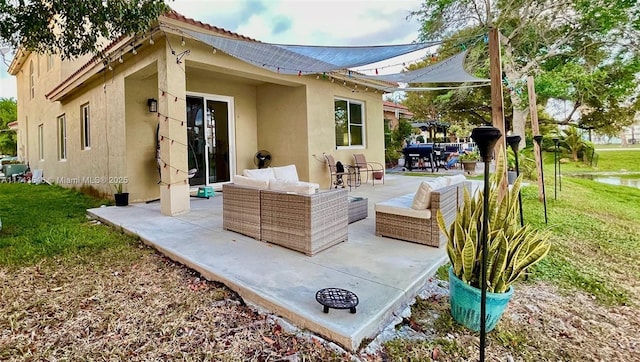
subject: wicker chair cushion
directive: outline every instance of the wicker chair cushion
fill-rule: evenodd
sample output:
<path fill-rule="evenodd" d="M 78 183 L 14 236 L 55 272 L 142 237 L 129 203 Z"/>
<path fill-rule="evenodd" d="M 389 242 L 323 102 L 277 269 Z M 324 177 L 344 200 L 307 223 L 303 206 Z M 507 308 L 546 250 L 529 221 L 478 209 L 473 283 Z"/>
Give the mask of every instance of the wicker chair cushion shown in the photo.
<path fill-rule="evenodd" d="M 271 179 L 269 182 L 269 189 L 274 191 L 291 192 L 299 194 L 307 195 L 311 195 L 316 193 L 317 185 L 312 183 L 298 181 L 298 182 L 286 180 L 276 179 Z"/>
<path fill-rule="evenodd" d="M 427 181 L 423 181 L 420 185 L 413 199 L 413 201 L 410 207 L 416 210 L 421 210 L 430 208 L 431 191 L 443 187 L 447 186 L 447 180 L 442 177 Z"/>
<path fill-rule="evenodd" d="M 248 177 L 240 175 L 235 175 L 233 180 L 235 184 L 239 185 L 244 186 L 252 187 L 260 189 L 268 189 L 269 187 L 269 180 L 265 180 L 261 179 Z"/>
<path fill-rule="evenodd" d="M 427 181 L 423 181 L 416 192 L 414 197 L 412 201 L 411 208 L 415 210 L 421 210 L 428 209 L 430 205 L 431 189 L 432 191 L 431 185 Z"/>
<path fill-rule="evenodd" d="M 431 219 L 432 214 L 430 209 L 424 209 L 418 210 L 411 208 L 411 206 L 414 194 L 409 194 L 376 203 L 375 208 L 376 213 L 383 213 L 408 217 L 422 219 Z"/>
<path fill-rule="evenodd" d="M 243 176 L 244 176 L 256 179 L 265 180 L 267 181 L 271 179 L 276 178 L 274 174 L 274 172 L 272 168 L 264 168 L 262 169 L 245 169 L 243 172 Z"/>
<path fill-rule="evenodd" d="M 285 166 L 277 167 L 273 167 L 274 178 L 280 180 L 294 181 L 295 182 L 299 181 L 297 170 L 295 165 L 293 164 Z"/>

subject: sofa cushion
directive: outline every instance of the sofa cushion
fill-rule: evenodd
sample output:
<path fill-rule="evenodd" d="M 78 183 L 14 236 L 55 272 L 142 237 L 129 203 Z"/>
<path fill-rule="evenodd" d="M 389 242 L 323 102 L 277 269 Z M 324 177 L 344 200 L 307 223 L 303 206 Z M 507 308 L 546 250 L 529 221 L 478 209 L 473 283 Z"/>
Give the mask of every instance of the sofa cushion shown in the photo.
<path fill-rule="evenodd" d="M 284 180 L 278 179 L 271 179 L 269 182 L 269 189 L 274 191 L 291 192 L 299 194 L 308 195 L 316 194 L 317 184 L 305 182 Z"/>
<path fill-rule="evenodd" d="M 297 170 L 295 165 L 294 164 L 290 165 L 277 167 L 273 167 L 274 178 L 281 180 L 293 181 L 295 182 L 299 181 Z"/>
<path fill-rule="evenodd" d="M 245 169 L 243 172 L 243 176 L 244 176 L 256 179 L 265 180 L 267 181 L 271 179 L 275 178 L 274 172 L 272 168 L 265 168 L 261 169 Z"/>
<path fill-rule="evenodd" d="M 430 183 L 423 181 L 418 188 L 412 201 L 411 208 L 417 210 L 421 210 L 428 209 L 430 205 L 430 199 L 432 187 Z"/>
<path fill-rule="evenodd" d="M 414 196 L 413 201 L 410 207 L 416 210 L 428 209 L 430 206 L 431 191 L 435 190 L 439 188 L 447 186 L 447 180 L 441 177 L 427 181 L 423 181 L 420 185 Z"/>
<path fill-rule="evenodd" d="M 268 189 L 269 187 L 269 180 L 264 180 L 256 178 L 248 177 L 240 175 L 235 175 L 233 180 L 236 185 L 252 187 L 260 189 Z"/>
<path fill-rule="evenodd" d="M 447 180 L 447 186 L 454 185 L 466 181 L 466 176 L 465 178 L 464 174 L 458 174 L 454 175 L 448 176 L 443 177 Z"/>
<path fill-rule="evenodd" d="M 432 214 L 430 209 L 424 209 L 418 210 L 411 208 L 412 198 L 413 194 L 403 196 L 394 198 L 381 202 L 375 204 L 375 211 L 378 212 L 410 217 L 422 219 L 430 219 Z"/>

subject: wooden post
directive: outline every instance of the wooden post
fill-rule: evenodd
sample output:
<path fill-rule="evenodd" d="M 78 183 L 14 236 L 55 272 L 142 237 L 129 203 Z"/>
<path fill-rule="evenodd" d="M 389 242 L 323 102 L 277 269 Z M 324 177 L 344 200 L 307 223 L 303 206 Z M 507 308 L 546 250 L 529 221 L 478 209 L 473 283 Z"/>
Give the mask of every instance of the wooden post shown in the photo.
<path fill-rule="evenodd" d="M 500 43 L 500 34 L 497 28 L 490 27 L 488 35 L 488 39 L 490 63 L 491 96 L 492 116 L 492 125 L 501 131 L 502 135 L 495 145 L 494 150 L 495 158 L 502 151 L 505 155 L 505 163 L 506 161 L 506 133 L 504 117 L 503 89 L 502 84 L 502 73 Z M 502 198 L 507 192 L 508 187 L 507 168 L 504 166 L 504 172 L 503 181 L 500 187 L 499 198 Z"/>
<path fill-rule="evenodd" d="M 534 136 L 540 134 L 538 121 L 537 108 L 537 103 L 533 76 L 528 76 L 527 81 L 529 104 L 530 118 L 531 116 L 532 131 Z M 544 197 L 543 187 L 542 170 L 542 160 L 540 156 L 540 146 L 534 141 L 534 152 L 536 163 L 537 174 L 539 195 L 539 200 L 542 201 Z"/>

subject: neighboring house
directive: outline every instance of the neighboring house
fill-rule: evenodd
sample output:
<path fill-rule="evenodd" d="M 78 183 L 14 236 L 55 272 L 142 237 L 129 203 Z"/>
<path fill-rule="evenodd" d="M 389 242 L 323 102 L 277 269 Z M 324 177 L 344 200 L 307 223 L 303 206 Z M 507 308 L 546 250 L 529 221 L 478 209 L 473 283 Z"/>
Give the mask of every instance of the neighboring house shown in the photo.
<path fill-rule="evenodd" d="M 388 127 L 390 130 L 397 129 L 400 118 L 411 120 L 414 116 L 412 112 L 410 112 L 406 106 L 389 101 L 383 101 L 383 117 L 385 122 L 387 122 Z"/>
<path fill-rule="evenodd" d="M 322 188 L 329 188 L 329 173 L 322 153 L 331 153 L 337 159 L 351 164 L 353 153 L 364 153 L 369 161 L 384 162 L 383 91 L 390 84 L 337 74 L 284 75 L 242 61 L 188 36 L 188 31 L 256 42 L 252 39 L 171 12 L 159 18 L 158 24 L 143 35 L 122 37 L 105 47 L 106 58 L 88 57 L 64 62 L 58 57 L 19 50 L 8 71 L 17 78 L 18 89 L 18 156 L 30 164 L 31 169 L 42 169 L 46 180 L 68 187 L 90 186 L 103 193 L 112 193 L 114 183 L 124 183 L 132 201 L 146 201 L 160 198 L 162 214 L 173 215 L 189 211 L 189 188 L 200 185 L 219 185 L 230 181 L 245 168 L 255 168 L 254 156 L 258 150 L 269 150 L 272 155 L 272 166 L 295 164 L 301 180 L 319 183 Z"/>

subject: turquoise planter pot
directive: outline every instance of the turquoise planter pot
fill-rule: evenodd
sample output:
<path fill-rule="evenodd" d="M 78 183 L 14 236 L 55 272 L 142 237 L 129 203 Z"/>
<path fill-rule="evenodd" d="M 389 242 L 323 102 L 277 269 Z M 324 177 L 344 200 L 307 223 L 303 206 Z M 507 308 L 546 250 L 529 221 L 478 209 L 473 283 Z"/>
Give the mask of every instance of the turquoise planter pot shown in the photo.
<path fill-rule="evenodd" d="M 459 323 L 476 332 L 480 330 L 480 321 L 481 289 L 473 287 L 463 282 L 453 273 L 453 269 L 449 267 L 449 282 L 451 313 L 454 319 Z M 486 293 L 486 332 L 492 331 L 500 319 L 510 300 L 513 294 L 514 288 L 510 287 L 508 291 L 504 293 Z"/>

